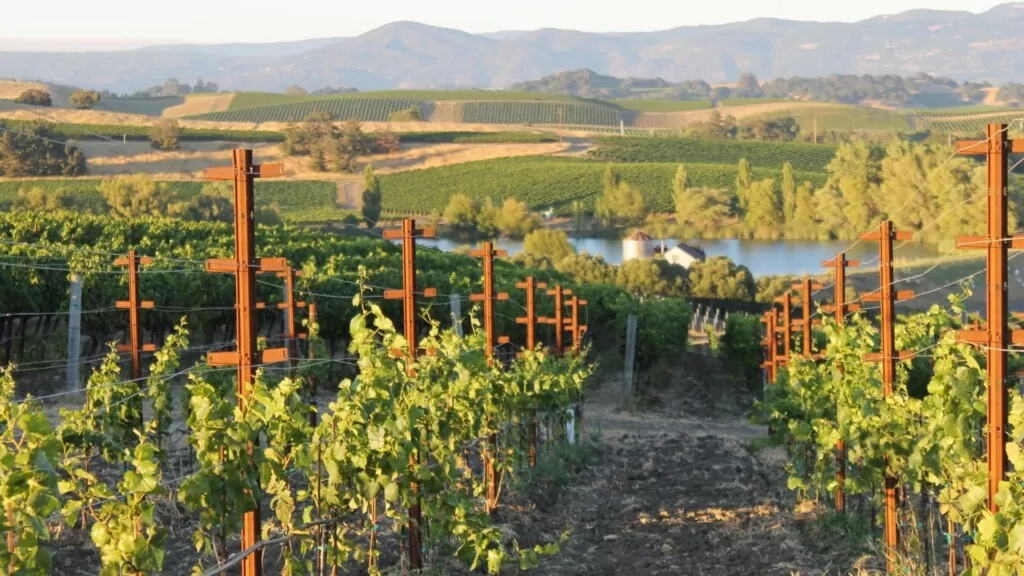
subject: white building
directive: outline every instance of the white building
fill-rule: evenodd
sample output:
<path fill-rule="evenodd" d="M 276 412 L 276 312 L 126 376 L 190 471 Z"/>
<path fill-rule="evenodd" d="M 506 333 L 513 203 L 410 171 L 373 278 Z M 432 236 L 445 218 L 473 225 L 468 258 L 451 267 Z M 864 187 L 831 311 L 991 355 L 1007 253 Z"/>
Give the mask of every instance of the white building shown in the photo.
<path fill-rule="evenodd" d="M 665 260 L 673 264 L 688 268 L 695 262 L 702 262 L 706 260 L 706 253 L 700 248 L 689 245 L 685 243 L 680 243 L 677 246 L 664 250 L 663 255 Z"/>
<path fill-rule="evenodd" d="M 623 262 L 634 259 L 644 259 L 652 256 L 651 237 L 638 230 L 623 240 Z"/>

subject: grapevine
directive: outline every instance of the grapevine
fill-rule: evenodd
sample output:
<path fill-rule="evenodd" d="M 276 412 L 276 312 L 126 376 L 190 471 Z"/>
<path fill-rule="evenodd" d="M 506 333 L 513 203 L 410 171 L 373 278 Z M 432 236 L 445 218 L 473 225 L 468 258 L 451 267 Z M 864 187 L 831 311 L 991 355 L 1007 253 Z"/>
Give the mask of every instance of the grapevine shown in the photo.
<path fill-rule="evenodd" d="M 859 314 L 842 327 L 827 319 L 822 329 L 828 341 L 828 362 L 821 363 L 794 357 L 768 392 L 768 406 L 777 435 L 790 445 L 789 487 L 809 495 L 835 493 L 837 486 L 833 447 L 844 438 L 855 473 L 847 474 L 844 489 L 848 495 L 862 494 L 871 497 L 887 472 L 921 495 L 936 494 L 939 510 L 950 527 L 960 525 L 968 537 L 966 549 L 972 561 L 966 574 L 1011 574 L 1024 563 L 1024 509 L 1020 506 L 1024 476 L 1024 401 L 1016 390 L 1010 390 L 1010 437 L 1006 450 L 1015 467 L 998 492 L 999 514 L 993 515 L 987 508 L 987 469 L 981 433 L 985 418 L 986 379 L 981 351 L 957 340 L 956 329 L 960 327 L 964 301 L 969 294 L 952 296 L 946 310 L 936 305 L 926 312 L 903 318 L 897 329 L 898 349 L 929 349 L 930 363 L 922 359 L 900 363 L 893 395 L 883 399 L 879 369 L 863 362 L 862 357 L 877 345 L 877 333 Z M 801 467 L 803 453 L 815 455 L 807 468 Z M 915 524 L 903 522 L 904 529 L 915 530 Z M 919 387 L 918 380 L 927 381 L 926 390 Z M 914 551 L 903 549 L 900 554 L 907 555 Z"/>

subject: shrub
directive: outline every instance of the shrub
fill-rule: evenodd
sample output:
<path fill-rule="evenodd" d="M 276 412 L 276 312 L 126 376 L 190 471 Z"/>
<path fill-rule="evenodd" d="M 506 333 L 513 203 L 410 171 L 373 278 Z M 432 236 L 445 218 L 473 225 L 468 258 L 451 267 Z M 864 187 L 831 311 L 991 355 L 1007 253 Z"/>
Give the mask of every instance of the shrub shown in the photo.
<path fill-rule="evenodd" d="M 51 95 L 47 92 L 37 89 L 30 89 L 22 92 L 14 101 L 20 103 L 32 105 L 48 107 L 52 106 Z"/>

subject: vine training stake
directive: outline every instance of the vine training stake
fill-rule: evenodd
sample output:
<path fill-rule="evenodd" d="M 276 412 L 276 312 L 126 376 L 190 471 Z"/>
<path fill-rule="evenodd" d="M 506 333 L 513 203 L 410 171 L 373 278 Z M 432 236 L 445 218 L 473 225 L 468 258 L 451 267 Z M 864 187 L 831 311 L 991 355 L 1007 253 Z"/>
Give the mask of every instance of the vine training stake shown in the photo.
<path fill-rule="evenodd" d="M 1024 153 L 1024 140 L 1008 140 L 1008 126 L 1004 124 L 989 124 L 985 141 L 958 141 L 954 147 L 959 155 L 986 155 L 989 188 L 987 213 L 988 231 L 987 236 L 969 236 L 957 238 L 957 248 L 983 249 L 987 251 L 986 282 L 987 295 L 986 329 L 962 330 L 958 333 L 958 340 L 988 347 L 986 368 L 989 382 L 987 411 L 988 431 L 987 445 L 988 455 L 988 501 L 990 512 L 995 513 L 999 510 L 995 500 L 1001 482 L 1006 479 L 1007 460 L 1005 447 L 1007 420 L 1007 393 L 1006 382 L 1008 362 L 1007 349 L 1012 345 L 1024 345 L 1024 330 L 1009 330 L 1007 286 L 1008 249 L 1024 249 L 1024 235 L 1008 236 L 1008 209 L 1007 205 L 1008 155 L 1012 153 Z"/>
<path fill-rule="evenodd" d="M 881 353 L 868 353 L 863 360 L 882 363 L 883 398 L 892 395 L 896 376 L 896 366 L 899 361 L 910 358 L 913 353 L 906 351 L 895 352 L 895 302 L 912 298 L 915 292 L 908 290 L 893 292 L 893 240 L 911 240 L 913 235 L 909 232 L 895 232 L 891 221 L 886 220 L 881 223 L 878 231 L 870 232 L 862 236 L 862 240 L 877 240 L 880 246 L 880 290 L 863 295 L 862 301 L 880 301 L 881 315 L 880 324 Z M 887 571 L 891 573 L 896 570 L 895 559 L 899 542 L 897 510 L 897 480 L 887 469 L 885 477 L 885 539 L 887 551 Z"/>
<path fill-rule="evenodd" d="M 254 361 L 259 353 L 259 364 L 281 363 L 288 360 L 288 348 L 265 349 L 261 353 L 257 351 L 256 296 L 255 276 L 257 271 L 268 272 L 282 272 L 290 268 L 285 258 L 262 258 L 257 261 L 255 256 L 254 191 L 254 179 L 258 177 L 275 177 L 283 174 L 282 164 L 253 165 L 251 149 L 235 149 L 233 153 L 233 166 L 210 168 L 203 173 L 206 179 L 234 181 L 235 259 L 213 259 L 206 261 L 206 272 L 235 274 L 236 280 L 236 314 L 238 350 L 233 352 L 209 352 L 207 359 L 211 366 L 237 366 L 237 390 L 239 406 L 243 409 L 254 382 L 257 365 Z M 260 538 L 260 511 L 258 507 L 244 514 L 240 548 L 245 551 L 256 545 Z M 261 554 L 251 553 L 242 560 L 242 576 L 262 576 Z M 252 466 L 253 443 L 250 439 L 247 449 Z M 255 494 L 255 502 L 260 503 L 259 494 Z"/>
<path fill-rule="evenodd" d="M 471 256 L 482 258 L 483 272 L 483 293 L 475 293 L 470 296 L 471 301 L 477 302 L 483 301 L 483 308 L 485 339 L 485 354 L 490 364 L 494 362 L 493 356 L 496 343 L 501 344 L 508 343 L 510 339 L 506 336 L 496 337 L 494 323 L 494 302 L 498 300 L 506 300 L 510 297 L 506 292 L 495 293 L 493 264 L 495 257 L 503 257 L 508 253 L 503 250 L 495 250 L 492 242 L 485 242 L 482 249 L 473 250 Z M 486 510 L 489 514 L 493 514 L 497 508 L 498 494 L 498 481 L 493 453 L 496 449 L 497 443 L 497 434 L 491 434 L 488 439 L 484 457 L 486 482 L 487 487 Z"/>
<path fill-rule="evenodd" d="M 526 325 L 526 348 L 531 351 L 535 350 L 535 328 L 538 320 L 536 316 L 536 289 L 547 289 L 547 284 L 542 282 L 536 282 L 533 276 L 528 276 L 524 282 L 517 283 L 515 287 L 526 291 L 526 316 L 517 317 L 515 322 Z M 536 411 L 533 411 L 529 425 L 529 466 L 536 469 L 537 457 L 538 424 Z"/>
<path fill-rule="evenodd" d="M 834 260 L 822 262 L 822 267 L 833 268 L 835 276 L 833 304 L 822 306 L 822 311 L 826 313 L 834 313 L 837 326 L 844 326 L 846 313 L 860 311 L 860 305 L 855 303 L 847 304 L 845 299 L 846 279 L 846 268 L 859 266 L 860 262 L 847 260 L 844 253 L 840 252 L 836 256 Z M 845 507 L 846 450 L 844 441 L 841 437 L 836 444 L 837 483 L 835 498 L 835 509 L 837 513 L 845 513 Z"/>
<path fill-rule="evenodd" d="M 131 378 L 141 390 L 142 364 L 141 356 L 143 352 L 155 352 L 156 348 L 155 344 L 142 344 L 142 330 L 139 315 L 140 310 L 145 309 L 153 310 L 155 306 L 153 301 L 140 301 L 139 278 L 138 266 L 152 263 L 152 258 L 146 257 L 138 257 L 134 249 L 129 251 L 127 257 L 120 257 L 115 260 L 115 265 L 128 267 L 128 300 L 117 301 L 115 305 L 117 309 L 128 309 L 129 315 L 128 344 L 119 344 L 116 349 L 120 352 L 129 352 L 131 356 Z M 140 398 L 137 404 L 139 410 L 140 420 L 138 424 L 141 431 L 143 422 L 141 418 L 143 404 Z"/>
<path fill-rule="evenodd" d="M 385 299 L 399 299 L 403 301 L 403 319 L 404 335 L 407 342 L 407 350 L 391 350 L 392 355 L 406 358 L 409 376 L 413 377 L 415 373 L 413 366 L 417 354 L 416 299 L 416 270 L 415 266 L 416 250 L 415 238 L 434 238 L 434 229 L 416 229 L 414 219 L 403 219 L 402 230 L 385 230 L 383 237 L 387 239 L 401 239 L 403 250 L 403 288 L 399 290 L 386 290 L 384 294 Z M 420 528 L 422 517 L 418 483 L 413 483 L 410 488 L 414 496 L 409 512 L 408 537 L 409 559 L 411 567 L 415 569 L 422 569 L 422 542 Z M 411 454 L 410 459 L 411 476 L 415 478 L 419 459 L 417 454 Z M 437 291 L 433 288 L 426 288 L 423 293 L 426 298 L 436 297 Z M 428 355 L 436 351 L 426 350 Z"/>

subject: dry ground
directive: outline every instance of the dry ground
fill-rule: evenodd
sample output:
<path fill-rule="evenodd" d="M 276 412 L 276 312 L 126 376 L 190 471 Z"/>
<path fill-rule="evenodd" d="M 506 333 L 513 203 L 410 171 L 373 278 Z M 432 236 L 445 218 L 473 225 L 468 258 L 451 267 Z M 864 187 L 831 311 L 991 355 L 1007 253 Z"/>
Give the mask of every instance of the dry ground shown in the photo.
<path fill-rule="evenodd" d="M 236 147 L 238 143 L 223 141 L 182 143 L 182 149 L 174 152 L 155 151 L 145 142 L 84 141 L 79 144 L 88 159 L 91 174 L 101 176 L 121 174 L 146 173 L 163 178 L 195 177 L 205 168 L 224 164 L 228 158 L 227 151 Z M 440 144 L 413 144 L 403 144 L 397 153 L 365 156 L 360 158 L 361 163 L 372 163 L 379 173 L 419 169 L 473 161 L 516 156 L 554 154 L 570 149 L 570 143 L 499 144 L 446 143 Z M 302 179 L 328 179 L 349 180 L 353 178 L 343 174 L 309 171 L 304 159 L 284 156 L 276 143 L 246 144 L 254 150 L 254 156 L 260 161 L 284 162 L 287 177 Z"/>
<path fill-rule="evenodd" d="M 23 92 L 30 89 L 47 90 L 47 85 L 36 82 L 30 82 L 11 80 L 0 80 L 0 99 L 13 99 L 17 97 Z"/>
<path fill-rule="evenodd" d="M 234 97 L 233 93 L 232 94 L 220 95 L 198 96 L 194 95 L 186 97 L 184 103 L 164 109 L 162 113 L 162 117 L 175 118 L 196 114 L 200 114 L 212 112 L 227 111 Z"/>

